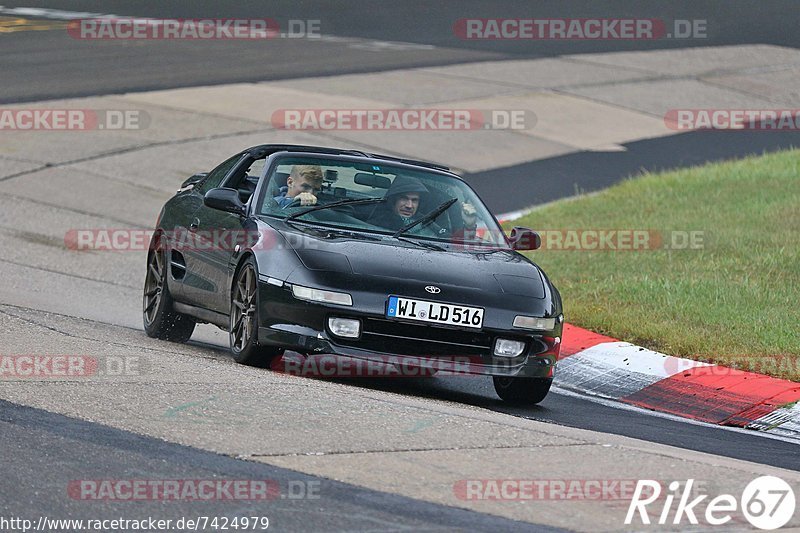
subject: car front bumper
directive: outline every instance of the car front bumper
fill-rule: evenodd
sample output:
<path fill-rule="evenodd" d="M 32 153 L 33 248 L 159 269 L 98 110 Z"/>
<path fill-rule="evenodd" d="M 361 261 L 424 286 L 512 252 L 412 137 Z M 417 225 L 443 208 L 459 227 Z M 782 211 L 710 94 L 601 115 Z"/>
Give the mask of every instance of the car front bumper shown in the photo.
<path fill-rule="evenodd" d="M 294 298 L 288 286 L 277 286 L 261 281 L 259 285 L 259 344 L 278 346 L 305 354 L 333 354 L 371 361 L 425 367 L 465 374 L 541 378 L 553 378 L 560 349 L 561 325 L 551 332 L 538 333 L 485 328 L 478 331 L 390 319 L 374 310 L 309 302 Z M 354 318 L 361 321 L 361 333 L 359 339 L 336 337 L 327 327 L 328 317 Z M 493 354 L 494 344 L 497 337 L 524 341 L 525 348 L 521 355 L 514 357 L 498 357 Z"/>

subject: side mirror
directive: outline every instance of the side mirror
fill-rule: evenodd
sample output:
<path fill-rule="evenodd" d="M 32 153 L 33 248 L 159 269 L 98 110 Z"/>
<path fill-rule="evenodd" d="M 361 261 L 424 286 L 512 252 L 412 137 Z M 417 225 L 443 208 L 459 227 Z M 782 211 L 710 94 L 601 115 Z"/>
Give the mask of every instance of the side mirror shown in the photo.
<path fill-rule="evenodd" d="M 183 190 L 192 187 L 204 179 L 209 173 L 199 173 L 190 177 L 184 181 L 181 185 L 180 189 Z"/>
<path fill-rule="evenodd" d="M 527 251 L 539 249 L 541 246 L 541 238 L 538 233 L 528 228 L 520 227 L 513 227 L 510 233 L 509 238 L 510 241 L 514 250 L 523 251 Z"/>
<path fill-rule="evenodd" d="M 208 191 L 204 197 L 204 204 L 209 207 L 215 209 L 239 215 L 241 216 L 245 215 L 246 209 L 240 198 L 238 190 L 227 188 L 216 188 Z"/>

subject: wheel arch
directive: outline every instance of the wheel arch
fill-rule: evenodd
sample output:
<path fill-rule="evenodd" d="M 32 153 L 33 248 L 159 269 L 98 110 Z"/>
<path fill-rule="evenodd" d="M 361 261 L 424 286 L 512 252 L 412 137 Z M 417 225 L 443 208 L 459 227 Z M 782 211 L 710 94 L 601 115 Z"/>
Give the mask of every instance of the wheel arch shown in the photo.
<path fill-rule="evenodd" d="M 261 270 L 256 255 L 253 251 L 248 249 L 240 256 L 237 262 L 235 270 L 233 270 L 228 289 L 229 289 L 229 297 L 233 294 L 234 284 L 236 283 L 236 279 L 240 271 L 249 258 L 253 258 L 256 265 L 256 273 L 257 278 Z"/>
<path fill-rule="evenodd" d="M 156 250 L 158 244 L 166 244 L 165 263 L 164 267 L 167 271 L 165 281 L 174 301 L 181 301 L 179 288 L 180 282 L 171 275 L 170 262 L 171 260 L 169 251 L 170 247 L 169 240 L 164 229 L 160 227 L 156 227 L 151 238 L 149 243 L 146 257 L 146 261 L 149 262 L 151 256 Z"/>
<path fill-rule="evenodd" d="M 155 249 L 156 244 L 164 235 L 164 230 L 158 227 L 154 230 L 149 242 L 148 249 L 148 259 L 150 255 Z"/>

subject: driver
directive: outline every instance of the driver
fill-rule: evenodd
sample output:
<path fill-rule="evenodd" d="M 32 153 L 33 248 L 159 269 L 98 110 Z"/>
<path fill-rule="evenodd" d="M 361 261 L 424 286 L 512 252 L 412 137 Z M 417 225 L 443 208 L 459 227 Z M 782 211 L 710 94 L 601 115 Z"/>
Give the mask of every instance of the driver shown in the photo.
<path fill-rule="evenodd" d="M 281 194 L 273 198 L 281 208 L 285 208 L 296 200 L 299 200 L 299 205 L 304 206 L 316 205 L 317 199 L 314 193 L 318 193 L 321 190 L 323 182 L 323 173 L 320 165 L 294 165 L 287 180 L 287 185 L 280 188 Z"/>

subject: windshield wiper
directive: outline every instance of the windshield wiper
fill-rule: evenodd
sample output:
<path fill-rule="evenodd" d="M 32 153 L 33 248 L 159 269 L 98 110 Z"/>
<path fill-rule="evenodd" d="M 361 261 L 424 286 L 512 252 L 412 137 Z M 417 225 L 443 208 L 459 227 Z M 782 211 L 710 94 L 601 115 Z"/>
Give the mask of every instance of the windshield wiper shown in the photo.
<path fill-rule="evenodd" d="M 355 238 L 359 238 L 367 240 L 378 241 L 384 241 L 381 237 L 374 235 L 360 232 L 356 231 L 352 231 L 339 228 L 335 228 L 323 227 L 328 234 L 328 236 L 334 235 Z"/>
<path fill-rule="evenodd" d="M 509 254 L 513 252 L 513 249 L 503 248 L 495 248 L 479 249 L 475 248 L 473 249 L 464 249 L 466 252 L 478 255 L 491 255 L 491 254 L 504 252 Z"/>
<path fill-rule="evenodd" d="M 425 248 L 438 251 L 446 251 L 446 249 L 441 246 L 428 241 L 420 240 L 416 240 L 398 235 L 398 236 L 393 237 L 404 242 L 406 242 Z"/>
<path fill-rule="evenodd" d="M 383 201 L 383 198 L 371 197 L 369 198 L 365 198 L 357 199 L 359 198 L 346 199 L 326 204 L 318 205 L 311 207 L 308 209 L 297 212 L 285 218 L 287 222 L 306 214 L 316 211 L 344 205 L 353 205 L 375 203 Z"/>
<path fill-rule="evenodd" d="M 454 204 L 459 199 L 455 198 L 451 198 L 423 217 L 402 227 L 391 236 L 395 238 L 416 226 L 422 224 L 432 221 Z"/>

